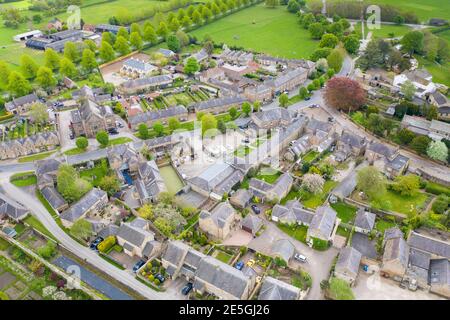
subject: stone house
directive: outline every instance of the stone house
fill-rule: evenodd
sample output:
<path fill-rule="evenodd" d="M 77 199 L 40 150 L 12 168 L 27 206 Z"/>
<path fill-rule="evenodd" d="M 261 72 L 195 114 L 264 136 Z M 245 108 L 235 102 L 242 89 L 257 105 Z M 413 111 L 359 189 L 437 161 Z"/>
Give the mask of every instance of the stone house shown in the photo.
<path fill-rule="evenodd" d="M 325 205 L 317 208 L 307 232 L 307 241 L 311 241 L 315 238 L 325 241 L 330 241 L 334 238 L 335 230 L 337 229 L 336 222 L 337 213 L 334 209 L 327 205 Z"/>
<path fill-rule="evenodd" d="M 234 206 L 243 209 L 249 205 L 253 196 L 251 192 L 246 189 L 240 189 L 235 192 L 234 192 L 230 198 L 230 203 Z"/>
<path fill-rule="evenodd" d="M 269 276 L 265 277 L 258 295 L 258 300 L 299 300 L 301 291 L 300 289 L 294 286 L 282 281 Z"/>
<path fill-rule="evenodd" d="M 107 131 L 116 127 L 115 116 L 110 106 L 101 106 L 89 99 L 84 99 L 78 109 L 71 112 L 71 126 L 76 137 L 77 136 L 85 136 L 89 138 L 94 138 L 99 131 Z"/>
<path fill-rule="evenodd" d="M 11 102 L 7 102 L 5 105 L 5 109 L 9 112 L 14 114 L 18 114 L 20 115 L 28 112 L 33 104 L 38 103 L 39 99 L 37 95 L 33 93 L 28 95 L 13 99 Z"/>
<path fill-rule="evenodd" d="M 395 280 L 400 281 L 403 277 L 405 273 L 408 266 L 409 256 L 409 246 L 406 242 L 402 237 L 397 237 L 387 240 L 385 243 L 384 252 L 382 260 L 382 265 L 380 271 L 383 276 L 392 278 Z"/>
<path fill-rule="evenodd" d="M 264 201 L 266 200 L 279 202 L 288 194 L 292 186 L 294 181 L 289 172 L 285 172 L 276 180 L 274 184 L 270 184 L 262 180 L 256 178 L 252 178 L 249 183 L 249 190 L 257 197 Z"/>
<path fill-rule="evenodd" d="M 272 129 L 279 127 L 285 127 L 289 125 L 292 121 L 292 117 L 288 110 L 284 108 L 276 108 L 265 111 L 262 111 L 254 113 L 251 113 L 251 118 L 253 122 L 259 129 L 263 129 L 267 130 Z"/>
<path fill-rule="evenodd" d="M 226 97 L 217 98 L 204 101 L 200 102 L 194 105 L 194 109 L 196 113 L 199 112 L 203 112 L 207 113 L 218 114 L 227 112 L 233 106 L 240 110 L 241 104 L 247 100 L 243 97 L 237 96 L 228 96 Z"/>
<path fill-rule="evenodd" d="M 360 262 L 362 256 L 360 252 L 355 249 L 351 247 L 347 246 L 341 250 L 335 267 L 334 273 L 335 277 L 339 278 L 348 282 L 351 287 L 355 284 L 358 275 Z"/>
<path fill-rule="evenodd" d="M 199 225 L 200 229 L 204 231 L 214 238 L 222 240 L 226 239 L 236 224 L 239 218 L 234 209 L 228 202 L 221 202 L 210 212 L 202 210 L 199 217 Z"/>
<path fill-rule="evenodd" d="M 39 133 L 35 135 L 24 138 L 13 140 L 8 141 L 0 142 L 0 160 L 13 159 L 20 157 L 51 150 L 55 149 L 60 143 L 58 135 L 56 132 L 50 131 L 52 132 L 45 132 Z"/>
<path fill-rule="evenodd" d="M 350 156 L 356 157 L 360 156 L 364 154 L 367 143 L 366 139 L 350 132 L 344 129 L 342 133 L 337 141 L 336 148 L 335 157 L 336 161 L 342 162 L 346 160 Z"/>
<path fill-rule="evenodd" d="M 125 94 L 131 94 L 139 92 L 143 92 L 148 90 L 152 90 L 165 88 L 172 84 L 173 80 L 172 76 L 166 75 L 157 75 L 159 76 L 146 77 L 130 80 L 123 82 L 118 88 L 119 91 Z"/>
<path fill-rule="evenodd" d="M 394 148 L 387 145 L 383 143 L 373 142 L 368 145 L 365 153 L 365 157 L 371 165 L 373 165 L 386 174 L 391 179 L 395 177 L 404 173 L 408 167 L 410 159 L 398 153 L 399 147 Z"/>
<path fill-rule="evenodd" d="M 144 252 L 147 245 L 155 240 L 153 231 L 149 231 L 148 222 L 140 218 L 138 218 L 133 221 L 129 223 L 122 223 L 118 230 L 116 237 L 118 244 L 124 248 L 124 253 L 132 257 L 135 256 L 142 258 L 144 257 Z"/>
<path fill-rule="evenodd" d="M 178 105 L 176 106 L 165 109 L 140 113 L 129 117 L 128 120 L 129 127 L 133 130 L 138 130 L 139 125 L 143 123 L 150 127 L 157 121 L 161 122 L 162 124 L 166 124 L 170 118 L 175 118 L 181 121 L 186 121 L 188 117 L 188 112 L 186 108 L 182 105 Z"/>
<path fill-rule="evenodd" d="M 369 234 L 372 230 L 374 228 L 375 224 L 376 215 L 367 211 L 363 208 L 359 208 L 354 223 L 355 231 L 360 233 Z"/>

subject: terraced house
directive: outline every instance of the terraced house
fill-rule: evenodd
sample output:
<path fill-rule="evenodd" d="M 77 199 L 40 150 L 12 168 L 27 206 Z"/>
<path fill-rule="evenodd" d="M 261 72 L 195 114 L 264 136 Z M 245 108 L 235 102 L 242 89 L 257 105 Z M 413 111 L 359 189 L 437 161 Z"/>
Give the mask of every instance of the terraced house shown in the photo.
<path fill-rule="evenodd" d="M 144 113 L 140 113 L 135 115 L 128 118 L 129 127 L 133 130 L 137 130 L 138 126 L 143 123 L 150 127 L 156 122 L 158 121 L 164 124 L 171 118 L 175 118 L 181 121 L 186 121 L 188 117 L 188 112 L 186 108 L 182 105 L 176 105 L 178 106 L 168 108 L 166 109 L 149 111 Z"/>
<path fill-rule="evenodd" d="M 52 131 L 53 132 L 44 132 L 24 138 L 7 141 L 0 143 L 0 160 L 15 159 L 19 157 L 25 156 L 46 151 L 54 150 L 60 143 L 59 138 L 57 133 Z"/>
<path fill-rule="evenodd" d="M 35 94 L 34 93 L 13 99 L 12 101 L 5 104 L 5 109 L 9 112 L 14 114 L 18 114 L 20 115 L 28 112 L 33 104 L 39 102 L 39 97 Z"/>

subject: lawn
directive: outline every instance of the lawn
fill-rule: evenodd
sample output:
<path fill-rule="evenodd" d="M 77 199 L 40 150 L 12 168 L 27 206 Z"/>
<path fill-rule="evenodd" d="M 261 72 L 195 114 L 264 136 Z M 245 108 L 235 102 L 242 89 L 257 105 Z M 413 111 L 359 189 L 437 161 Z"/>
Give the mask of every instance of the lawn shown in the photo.
<path fill-rule="evenodd" d="M 391 211 L 407 214 L 411 212 L 411 209 L 416 208 L 423 204 L 426 200 L 428 196 L 423 193 L 418 193 L 415 195 L 410 197 L 408 196 L 403 196 L 393 191 L 388 190 L 383 198 L 382 202 L 389 201 L 391 204 Z"/>
<path fill-rule="evenodd" d="M 120 137 L 118 138 L 110 139 L 108 145 L 109 146 L 117 145 L 122 144 L 128 143 L 134 141 L 131 138 L 127 137 Z"/>
<path fill-rule="evenodd" d="M 382 24 L 379 29 L 374 29 L 370 30 L 366 28 L 365 27 L 365 31 L 366 37 L 370 31 L 371 33 L 372 31 L 372 38 L 388 38 L 392 37 L 391 33 L 395 37 L 400 37 L 412 30 L 411 28 L 405 25 L 394 25 Z M 358 23 L 355 26 L 355 30 L 359 32 L 361 35 L 361 25 L 362 24 Z"/>
<path fill-rule="evenodd" d="M 311 39 L 309 32 L 301 28 L 297 21 L 298 19 L 296 15 L 288 12 L 285 7 L 267 8 L 260 4 L 241 11 L 209 24 L 190 33 L 201 40 L 207 35 L 211 36 L 213 40 L 219 43 L 222 42 L 230 46 L 244 47 L 246 49 L 261 52 L 275 56 L 279 56 L 287 58 L 308 58 L 318 46 L 318 42 Z"/>
<path fill-rule="evenodd" d="M 106 160 L 107 159 L 103 159 L 100 164 L 95 165 L 92 169 L 88 169 L 81 171 L 80 172 L 80 177 L 85 179 L 93 184 L 93 186 L 98 186 L 102 178 L 107 175 L 108 171 L 108 164 Z"/>
<path fill-rule="evenodd" d="M 11 180 L 11 183 L 16 186 L 19 187 L 23 187 L 33 185 L 37 183 L 37 178 L 35 175 L 31 175 L 26 178 L 22 179 L 17 179 Z"/>
<path fill-rule="evenodd" d="M 442 65 L 435 63 L 429 61 L 421 57 L 416 55 L 415 57 L 419 62 L 420 66 L 424 67 L 432 74 L 434 83 L 435 82 L 445 84 L 445 85 L 450 86 L 450 64 L 448 61 L 446 64 Z"/>
<path fill-rule="evenodd" d="M 227 253 L 220 250 L 217 250 L 215 255 L 215 259 L 216 258 L 221 261 L 227 264 L 228 264 L 232 256 Z"/>
<path fill-rule="evenodd" d="M 52 150 L 52 151 L 45 152 L 36 154 L 29 156 L 22 157 L 18 159 L 18 162 L 22 163 L 25 162 L 30 162 L 44 159 L 56 152 L 56 150 Z"/>
<path fill-rule="evenodd" d="M 301 201 L 305 207 L 309 208 L 314 209 L 322 205 L 329 192 L 338 184 L 338 182 L 331 180 L 327 180 L 329 181 L 326 181 L 323 188 L 323 192 L 319 194 L 313 194 L 315 195 L 310 194 L 308 198 L 304 200 L 301 200 Z"/>
<path fill-rule="evenodd" d="M 312 150 L 305 154 L 302 158 L 302 162 L 305 163 L 310 163 L 314 161 L 319 155 L 320 153 L 316 151 Z"/>
<path fill-rule="evenodd" d="M 337 213 L 338 218 L 339 218 L 343 221 L 341 222 L 347 223 L 353 221 L 356 215 L 357 209 L 356 207 L 347 204 L 343 202 L 338 202 L 331 205 L 331 206 Z"/>
<path fill-rule="evenodd" d="M 240 145 L 234 152 L 234 154 L 235 156 L 243 158 L 250 153 L 251 150 L 254 150 L 248 146 Z"/>
<path fill-rule="evenodd" d="M 299 226 L 300 225 L 293 226 L 289 226 L 281 224 L 278 224 L 278 228 L 293 238 L 301 242 L 306 243 L 306 238 L 308 227 L 303 225 Z"/>
<path fill-rule="evenodd" d="M 352 300 L 356 299 L 348 283 L 344 280 L 333 277 L 332 277 L 329 283 L 330 285 L 329 289 L 327 291 L 329 299 L 330 298 L 333 300 Z"/>
<path fill-rule="evenodd" d="M 376 223 L 375 224 L 375 229 L 380 232 L 383 233 L 384 233 L 385 230 L 396 226 L 396 223 L 392 221 L 389 221 L 381 219 L 377 219 Z"/>
<path fill-rule="evenodd" d="M 74 155 L 80 154 L 85 152 L 86 151 L 85 149 L 81 149 L 76 147 L 77 148 L 70 149 L 64 152 L 64 154 L 69 156 Z"/>

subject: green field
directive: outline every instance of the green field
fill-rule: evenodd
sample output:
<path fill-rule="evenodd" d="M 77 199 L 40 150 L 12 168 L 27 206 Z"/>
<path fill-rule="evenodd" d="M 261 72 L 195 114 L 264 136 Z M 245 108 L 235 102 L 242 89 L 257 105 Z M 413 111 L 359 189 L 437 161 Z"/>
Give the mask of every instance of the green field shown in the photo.
<path fill-rule="evenodd" d="M 372 38 L 390 38 L 392 33 L 395 37 L 400 37 L 413 29 L 405 25 L 397 25 L 381 24 L 380 29 L 376 29 L 370 30 L 366 28 L 365 27 L 365 31 L 366 37 L 369 32 L 372 32 Z M 359 32 L 361 35 L 361 23 L 357 23 L 355 26 L 355 30 Z"/>
<path fill-rule="evenodd" d="M 265 53 L 276 56 L 280 56 L 288 58 L 302 58 L 309 57 L 316 48 L 318 43 L 310 38 L 309 32 L 303 29 L 298 25 L 296 15 L 289 13 L 285 7 L 279 7 L 274 9 L 266 8 L 262 5 L 258 5 L 241 11 L 207 25 L 190 33 L 195 36 L 200 40 L 206 35 L 210 36 L 217 42 L 223 42 L 230 46 L 241 46 L 247 49 Z"/>
<path fill-rule="evenodd" d="M 435 82 L 445 84 L 445 85 L 450 86 L 450 63 L 448 62 L 444 65 L 439 65 L 441 64 L 431 62 L 421 57 L 417 56 L 416 57 L 419 62 L 420 66 L 424 67 L 432 74 L 434 83 Z"/>

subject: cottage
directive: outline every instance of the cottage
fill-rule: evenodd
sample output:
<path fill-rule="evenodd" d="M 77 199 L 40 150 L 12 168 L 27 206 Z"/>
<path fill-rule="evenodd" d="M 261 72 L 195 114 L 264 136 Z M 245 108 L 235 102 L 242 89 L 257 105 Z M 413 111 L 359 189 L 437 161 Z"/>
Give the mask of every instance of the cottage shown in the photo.
<path fill-rule="evenodd" d="M 357 157 L 364 154 L 367 143 L 365 137 L 361 137 L 348 131 L 344 130 L 341 135 L 337 142 L 335 156 L 336 161 L 341 162 L 345 161 L 349 156 Z"/>
<path fill-rule="evenodd" d="M 387 145 L 383 143 L 373 142 L 368 145 L 365 153 L 365 157 L 369 162 L 380 170 L 385 172 L 385 173 L 389 178 L 393 178 L 404 173 L 408 167 L 409 163 L 409 158 L 399 154 L 398 152 L 399 148 L 398 147 L 394 148 Z"/>
<path fill-rule="evenodd" d="M 68 204 L 57 190 L 52 186 L 46 186 L 40 190 L 42 195 L 47 201 L 54 210 L 58 212 L 61 212 L 65 210 L 69 207 Z"/>
<path fill-rule="evenodd" d="M 384 252 L 382 260 L 382 266 L 380 271 L 384 276 L 391 277 L 395 280 L 401 280 L 405 273 L 408 266 L 409 256 L 409 247 L 405 240 L 402 237 L 390 239 L 385 242 Z"/>
<path fill-rule="evenodd" d="M 416 232 L 412 230 L 408 238 L 408 243 L 411 247 L 431 254 L 433 258 L 443 258 L 450 259 L 450 245 L 449 241 L 445 241 L 423 234 Z"/>
<path fill-rule="evenodd" d="M 93 188 L 78 201 L 67 210 L 63 212 L 60 216 L 62 224 L 66 227 L 69 228 L 78 220 L 87 216 L 88 214 L 101 212 L 104 208 L 108 202 L 108 198 L 107 193 L 102 190 L 97 188 Z"/>
<path fill-rule="evenodd" d="M 335 228 L 337 214 L 335 210 L 328 205 L 324 205 L 317 208 L 307 232 L 307 240 L 310 241 L 317 239 L 324 241 L 332 241 L 334 234 L 334 230 L 338 228 Z"/>
<path fill-rule="evenodd" d="M 241 222 L 241 229 L 252 234 L 255 237 L 258 232 L 261 228 L 262 228 L 264 224 L 262 219 L 252 214 L 248 214 Z"/>
<path fill-rule="evenodd" d="M 119 89 L 122 93 L 131 94 L 138 92 L 143 92 L 149 90 L 164 88 L 168 87 L 173 81 L 172 77 L 168 75 L 157 75 L 159 76 L 145 77 L 126 81 L 119 86 Z"/>
<path fill-rule="evenodd" d="M 308 210 L 303 208 L 302 204 L 297 200 L 289 200 L 285 206 L 278 204 L 273 207 L 272 212 L 271 218 L 273 221 L 288 224 L 293 224 L 295 223 L 301 225 L 309 226 L 313 218 L 314 213 Z"/>
<path fill-rule="evenodd" d="M 361 208 L 363 207 L 359 208 L 354 222 L 355 231 L 358 232 L 367 234 L 371 232 L 375 224 L 376 215 L 367 211 L 363 208 Z"/>
<path fill-rule="evenodd" d="M 243 209 L 249 205 L 253 195 L 249 190 L 245 189 L 240 189 L 235 192 L 234 192 L 230 198 L 230 203 L 236 207 Z"/>
<path fill-rule="evenodd" d="M 249 183 L 249 188 L 255 196 L 263 200 L 278 202 L 286 196 L 289 192 L 291 188 L 293 183 L 293 179 L 291 175 L 287 172 L 285 172 L 276 180 L 274 184 L 270 184 L 262 180 L 256 178 L 252 178 Z"/>
<path fill-rule="evenodd" d="M 258 300 L 300 300 L 300 293 L 301 293 L 300 289 L 292 285 L 286 283 L 277 279 L 267 276 L 263 282 L 258 296 Z"/>
<path fill-rule="evenodd" d="M 251 115 L 252 120 L 259 129 L 263 129 L 267 130 L 272 129 L 279 127 L 285 127 L 292 122 L 292 117 L 288 110 L 284 108 L 274 108 L 276 109 L 271 109 L 264 111 L 253 113 Z"/>
<path fill-rule="evenodd" d="M 172 279 L 176 279 L 179 275 L 184 276 L 188 280 L 193 280 L 196 272 L 203 258 L 207 257 L 202 253 L 190 247 L 184 243 L 180 241 L 176 240 L 171 240 L 168 244 L 166 249 L 161 259 L 162 264 L 166 271 Z"/>
<path fill-rule="evenodd" d="M 8 218 L 13 220 L 17 222 L 22 220 L 27 217 L 30 212 L 30 211 L 19 204 L 2 193 L 0 193 L 0 219 Z"/>
<path fill-rule="evenodd" d="M 5 105 L 5 109 L 9 112 L 14 114 L 18 114 L 20 115 L 28 112 L 33 104 L 37 103 L 40 101 L 36 94 L 33 93 L 28 95 L 13 99 L 11 102 L 7 102 Z"/>
<path fill-rule="evenodd" d="M 217 114 L 227 112 L 230 108 L 234 106 L 239 108 L 242 103 L 246 101 L 246 99 L 239 96 L 228 96 L 226 97 L 217 98 L 204 101 L 200 102 L 194 105 L 194 109 L 196 113 L 199 112 L 208 112 L 213 114 Z"/>
<path fill-rule="evenodd" d="M 359 271 L 359 267 L 361 260 L 362 254 L 354 248 L 346 246 L 348 247 L 341 249 L 335 268 L 334 273 L 335 277 L 342 279 L 349 283 L 350 286 L 354 285 Z"/>
<path fill-rule="evenodd" d="M 199 217 L 199 225 L 200 229 L 204 231 L 214 238 L 224 240 L 229 235 L 239 218 L 238 217 L 233 207 L 227 202 L 221 202 L 214 208 L 212 212 L 209 212 L 205 210 L 202 210 Z"/>
<path fill-rule="evenodd" d="M 148 230 L 148 222 L 140 218 L 138 218 L 130 223 L 122 223 L 116 235 L 118 244 L 123 247 L 126 254 L 130 256 L 137 256 L 141 258 L 144 256 L 144 250 L 148 243 L 154 241 L 154 233 Z"/>
<path fill-rule="evenodd" d="M 295 252 L 295 247 L 292 243 L 292 242 L 286 239 L 282 239 L 275 241 L 272 245 L 271 250 L 271 254 L 274 258 L 278 258 L 283 260 L 284 262 L 289 263 L 292 257 L 294 256 Z"/>
<path fill-rule="evenodd" d="M 132 130 L 136 130 L 140 124 L 144 123 L 148 126 L 152 126 L 156 122 L 158 121 L 164 124 L 167 123 L 170 118 L 175 118 L 181 121 L 186 121 L 188 117 L 188 112 L 186 108 L 182 105 L 177 105 L 177 106 L 159 110 L 153 111 L 149 111 L 144 113 L 140 113 L 129 117 L 128 120 L 129 125 Z"/>
<path fill-rule="evenodd" d="M 133 144 L 123 144 L 114 146 L 107 149 L 107 158 L 111 169 L 118 171 L 128 170 L 133 173 L 138 172 L 138 164 L 141 162 L 142 158 L 139 153 L 135 148 Z M 122 176 L 121 174 L 118 176 Z"/>
<path fill-rule="evenodd" d="M 155 161 L 151 160 L 146 162 L 140 163 L 138 167 L 138 178 L 134 182 L 134 187 L 137 193 L 137 197 L 142 205 L 146 203 L 151 203 L 156 201 L 161 193 L 167 191 L 167 188 L 163 179 L 160 173 L 160 171 Z"/>
<path fill-rule="evenodd" d="M 89 138 L 94 138 L 99 131 L 108 131 L 116 127 L 115 116 L 110 106 L 101 106 L 90 99 L 84 99 L 81 104 L 81 105 L 77 110 L 71 111 L 71 126 L 76 137 L 77 136 L 85 136 Z"/>

